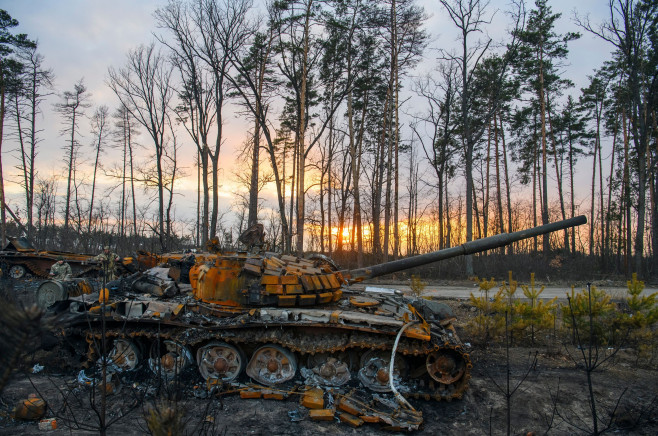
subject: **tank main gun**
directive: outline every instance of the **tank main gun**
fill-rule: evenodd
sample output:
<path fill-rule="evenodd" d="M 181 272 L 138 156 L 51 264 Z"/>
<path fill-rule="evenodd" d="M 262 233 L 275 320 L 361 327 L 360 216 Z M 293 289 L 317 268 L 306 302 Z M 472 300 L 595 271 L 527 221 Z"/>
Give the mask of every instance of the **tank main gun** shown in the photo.
<path fill-rule="evenodd" d="M 463 255 L 473 254 L 509 245 L 518 241 L 585 224 L 588 220 L 583 214 L 573 218 L 510 233 L 504 233 L 468 242 L 461 245 L 403 259 L 396 260 L 358 269 L 340 271 L 345 280 L 350 284 L 397 272 Z"/>

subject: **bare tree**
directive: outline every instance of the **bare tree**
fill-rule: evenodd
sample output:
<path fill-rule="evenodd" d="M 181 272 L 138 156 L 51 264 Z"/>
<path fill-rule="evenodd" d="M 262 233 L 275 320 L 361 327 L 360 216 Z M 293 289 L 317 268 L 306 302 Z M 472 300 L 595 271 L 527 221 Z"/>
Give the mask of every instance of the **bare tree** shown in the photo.
<path fill-rule="evenodd" d="M 269 155 L 277 196 L 279 219 L 281 226 L 281 237 L 284 248 L 289 240 L 288 221 L 286 215 L 283 185 L 285 181 L 285 167 L 282 175 L 277 157 L 277 145 L 273 136 L 270 123 L 268 118 L 270 103 L 274 96 L 275 82 L 272 78 L 271 71 L 273 53 L 274 33 L 272 29 L 266 33 L 257 32 L 257 28 L 253 25 L 252 32 L 255 36 L 245 54 L 237 47 L 229 51 L 230 60 L 237 74 L 228 76 L 235 94 L 240 96 L 242 103 L 253 117 L 255 125 L 253 135 L 254 139 L 253 143 L 250 191 L 250 209 L 253 207 L 254 195 L 254 187 L 258 185 L 258 164 L 257 155 L 261 145 L 261 134 L 265 141 L 264 147 Z M 254 218 L 250 210 L 250 219 Z"/>
<path fill-rule="evenodd" d="M 67 185 L 65 197 L 64 214 L 64 225 L 62 242 L 66 247 L 70 246 L 69 229 L 71 214 L 71 197 L 75 194 L 76 184 L 75 176 L 80 145 L 79 139 L 81 135 L 79 131 L 81 119 L 85 116 L 85 110 L 91 106 L 88 102 L 90 96 L 82 78 L 74 86 L 73 90 L 62 93 L 60 102 L 55 104 L 55 110 L 62 118 L 62 128 L 60 132 L 62 136 L 68 137 L 67 144 L 63 148 L 65 152 L 64 161 L 66 165 L 67 177 Z"/>
<path fill-rule="evenodd" d="M 97 171 L 100 163 L 99 159 L 105 145 L 106 139 L 109 110 L 107 106 L 103 105 L 97 108 L 91 119 L 92 133 L 94 136 L 94 141 L 93 145 L 95 152 L 94 168 L 93 172 L 91 194 L 89 209 L 89 215 L 87 225 L 87 233 L 90 234 L 93 220 L 93 213 L 96 185 Z"/>
<path fill-rule="evenodd" d="M 215 136 L 214 145 L 209 151 L 209 155 L 212 165 L 212 208 L 210 222 L 210 233 L 213 237 L 217 232 L 219 209 L 219 156 L 224 139 L 223 128 L 224 123 L 223 110 L 227 97 L 228 76 L 232 66 L 229 54 L 234 51 L 239 51 L 250 35 L 246 20 L 246 16 L 252 5 L 251 0 L 241 0 L 237 1 L 225 0 L 219 2 L 215 0 L 199 0 L 193 11 L 193 19 L 198 32 L 199 39 L 195 53 L 207 64 L 214 81 L 212 102 L 214 106 Z"/>
<path fill-rule="evenodd" d="M 412 131 L 421 144 L 423 151 L 437 178 L 438 204 L 439 221 L 438 225 L 439 237 L 439 250 L 447 246 L 446 235 L 444 231 L 444 218 L 449 221 L 445 206 L 446 200 L 444 194 L 446 182 L 455 169 L 452 162 L 454 158 L 456 137 L 453 116 L 453 108 L 456 96 L 456 87 L 455 69 L 452 63 L 444 63 L 439 69 L 441 77 L 440 81 L 428 76 L 416 80 L 413 88 L 414 92 L 425 99 L 427 103 L 426 114 L 414 115 L 414 121 L 411 125 Z"/>
<path fill-rule="evenodd" d="M 113 115 L 115 122 L 113 133 L 114 141 L 114 147 L 121 150 L 122 162 L 121 168 L 117 168 L 109 171 L 110 175 L 117 179 L 121 180 L 121 208 L 119 212 L 119 235 L 124 239 L 126 235 L 126 223 L 128 220 L 126 210 L 128 197 L 130 198 L 130 204 L 132 211 L 132 236 L 138 236 L 137 223 L 137 211 L 135 189 L 135 166 L 136 166 L 134 150 L 140 145 L 135 141 L 135 137 L 139 134 L 130 113 L 122 106 L 117 109 Z M 130 191 L 128 196 L 127 192 L 127 186 L 128 182 Z"/>
<path fill-rule="evenodd" d="M 35 207 L 37 211 L 36 224 L 36 242 L 41 246 L 45 246 L 49 239 L 49 228 L 54 227 L 55 207 L 55 203 L 57 188 L 57 181 L 55 177 L 48 179 L 43 179 L 37 176 L 35 191 Z"/>
<path fill-rule="evenodd" d="M 158 197 L 158 235 L 161 249 L 166 249 L 167 237 L 165 230 L 165 174 L 164 163 L 169 109 L 174 90 L 171 81 L 172 67 L 155 47 L 154 43 L 147 46 L 142 45 L 128 53 L 126 66 L 118 71 L 111 67 L 108 72 L 109 76 L 108 84 L 118 97 L 122 104 L 134 119 L 146 129 L 151 138 L 154 152 Z"/>
<path fill-rule="evenodd" d="M 173 35 L 173 42 L 159 36 L 159 41 L 171 50 L 173 63 L 180 76 L 182 88 L 178 93 L 181 102 L 176 108 L 177 116 L 197 148 L 200 166 L 200 178 L 202 186 L 203 203 L 201 214 L 201 243 L 204 247 L 209 237 L 209 207 L 210 203 L 208 179 L 209 175 L 209 163 L 210 153 L 209 142 L 211 130 L 215 123 L 217 114 L 214 98 L 216 94 L 217 76 L 211 72 L 207 71 L 206 65 L 198 54 L 200 34 L 203 30 L 198 27 L 199 22 L 194 20 L 202 13 L 197 9 L 190 10 L 186 3 L 170 1 L 165 7 L 156 11 L 155 16 L 159 26 Z M 196 8 L 202 7 L 197 3 Z"/>
<path fill-rule="evenodd" d="M 37 175 L 35 160 L 37 155 L 37 146 L 40 141 L 39 134 L 44 130 L 37 127 L 37 120 L 41 113 L 41 105 L 47 96 L 52 93 L 54 75 L 51 69 L 44 69 L 43 64 L 43 56 L 36 51 L 36 47 L 23 47 L 16 52 L 17 57 L 24 66 L 21 78 L 23 84 L 21 92 L 14 93 L 11 108 L 15 124 L 16 135 L 19 146 L 18 168 L 21 174 L 20 181 L 25 193 L 25 204 L 27 219 L 27 239 L 32 239 L 34 229 L 33 220 L 35 179 Z"/>

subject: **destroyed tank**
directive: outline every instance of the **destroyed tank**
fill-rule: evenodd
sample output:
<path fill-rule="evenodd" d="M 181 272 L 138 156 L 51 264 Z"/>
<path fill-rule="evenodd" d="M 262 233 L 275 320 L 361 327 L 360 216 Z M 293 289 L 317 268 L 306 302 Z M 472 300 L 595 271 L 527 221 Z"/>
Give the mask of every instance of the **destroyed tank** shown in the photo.
<path fill-rule="evenodd" d="M 10 238 L 8 243 L 0 252 L 0 276 L 13 279 L 21 279 L 35 277 L 47 278 L 51 267 L 61 258 L 71 266 L 73 275 L 77 277 L 92 274 L 97 270 L 97 266 L 93 259 L 93 255 L 75 253 L 63 251 L 36 250 L 24 236 L 17 238 Z"/>
<path fill-rule="evenodd" d="M 513 233 L 492 236 L 435 252 L 397 260 L 361 269 L 339 270 L 330 259 L 320 256 L 305 259 L 288 255 L 242 252 L 220 253 L 191 269 L 191 290 L 149 276 L 116 281 L 94 294 L 84 294 L 55 303 L 50 309 L 58 315 L 59 325 L 67 340 L 84 339 L 88 361 L 94 362 L 104 355 L 114 372 L 133 371 L 143 364 L 164 377 L 173 378 L 187 369 L 197 372 L 209 384 L 238 384 L 250 379 L 257 385 L 277 388 L 298 382 L 338 389 L 364 388 L 375 393 L 387 392 L 424 399 L 447 400 L 462 397 L 470 379 L 471 360 L 453 325 L 456 317 L 447 305 L 394 291 L 356 292 L 349 285 L 365 280 L 458 256 L 480 252 L 585 223 L 587 218 L 582 216 Z"/>

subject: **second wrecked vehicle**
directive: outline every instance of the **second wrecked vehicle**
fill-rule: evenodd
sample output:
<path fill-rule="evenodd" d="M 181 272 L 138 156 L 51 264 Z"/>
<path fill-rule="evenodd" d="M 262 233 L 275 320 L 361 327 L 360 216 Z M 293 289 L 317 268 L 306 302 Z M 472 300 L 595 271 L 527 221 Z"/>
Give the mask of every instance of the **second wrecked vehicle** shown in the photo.
<path fill-rule="evenodd" d="M 63 251 L 43 250 L 37 249 L 24 237 L 10 238 L 8 243 L 0 252 L 0 271 L 2 276 L 16 280 L 34 278 L 48 278 L 51 267 L 60 259 L 67 263 L 71 266 L 73 277 L 94 277 L 100 274 L 101 264 L 95 259 L 96 255 Z M 123 257 L 117 266 L 125 273 L 130 273 L 155 266 L 163 259 L 169 259 L 141 250 L 131 256 Z"/>
<path fill-rule="evenodd" d="M 9 242 L 0 252 L 0 268 L 2 272 L 2 276 L 14 279 L 21 279 L 33 276 L 47 278 L 51 266 L 56 263 L 60 257 L 70 265 L 74 276 L 83 276 L 90 273 L 94 273 L 97 268 L 96 264 L 93 260 L 94 255 L 83 254 L 61 251 L 38 250 L 24 237 L 10 238 Z"/>

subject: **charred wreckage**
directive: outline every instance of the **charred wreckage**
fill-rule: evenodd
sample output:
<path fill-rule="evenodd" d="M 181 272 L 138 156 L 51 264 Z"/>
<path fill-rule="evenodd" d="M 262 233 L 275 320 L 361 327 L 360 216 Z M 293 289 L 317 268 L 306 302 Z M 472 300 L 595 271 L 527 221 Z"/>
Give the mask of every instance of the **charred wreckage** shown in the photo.
<path fill-rule="evenodd" d="M 422 422 L 422 416 L 405 399 L 448 400 L 461 398 L 468 386 L 472 365 L 469 355 L 453 327 L 454 314 L 447 305 L 394 291 L 358 292 L 350 289 L 350 284 L 458 256 L 480 252 L 585 223 L 586 217 L 579 217 L 516 232 L 492 236 L 439 251 L 354 270 L 339 270 L 329 258 L 317 255 L 307 258 L 272 253 L 220 252 L 198 257 L 190 270 L 188 288 L 168 278 L 177 268 L 156 268 L 108 283 L 99 290 L 93 291 L 74 282 L 51 285 L 62 291 L 53 300 L 48 312 L 57 317 L 60 339 L 84 350 L 88 365 L 104 360 L 110 373 L 124 374 L 145 365 L 161 377 L 172 379 L 185 371 L 193 371 L 205 381 L 207 387 L 238 390 L 242 398 L 281 397 L 292 391 L 298 391 L 313 420 L 338 419 L 354 426 L 369 422 L 379 422 L 395 429 L 416 430 Z M 331 396 L 331 407 L 326 405 L 325 396 Z"/>

